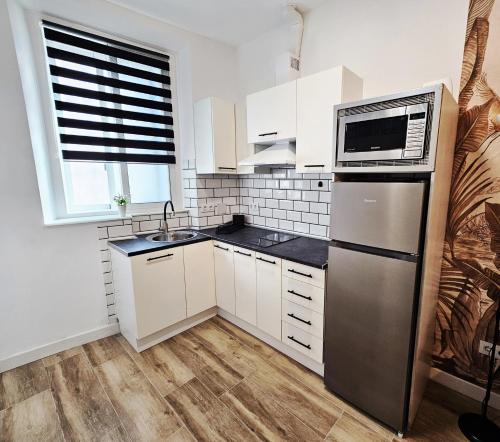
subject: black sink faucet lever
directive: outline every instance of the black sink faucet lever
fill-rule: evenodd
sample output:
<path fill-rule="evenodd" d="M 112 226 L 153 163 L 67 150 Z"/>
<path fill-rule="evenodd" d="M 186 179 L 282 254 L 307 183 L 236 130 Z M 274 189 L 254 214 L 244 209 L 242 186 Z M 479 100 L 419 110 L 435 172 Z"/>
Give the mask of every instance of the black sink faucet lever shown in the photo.
<path fill-rule="evenodd" d="M 165 202 L 163 210 L 163 223 L 161 227 L 161 229 L 166 233 L 168 233 L 167 212 L 167 207 L 170 203 L 172 214 L 174 217 L 175 215 L 175 210 L 173 204 L 171 200 L 169 200 Z"/>

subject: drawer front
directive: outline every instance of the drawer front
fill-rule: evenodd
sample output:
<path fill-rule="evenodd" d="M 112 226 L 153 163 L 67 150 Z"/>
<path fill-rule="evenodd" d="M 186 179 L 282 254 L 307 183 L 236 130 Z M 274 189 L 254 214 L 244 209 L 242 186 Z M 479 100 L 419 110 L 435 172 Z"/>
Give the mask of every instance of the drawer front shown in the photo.
<path fill-rule="evenodd" d="M 293 279 L 287 277 L 283 275 L 282 280 L 282 298 L 288 300 L 319 313 L 323 315 L 324 309 L 324 289 Z"/>
<path fill-rule="evenodd" d="M 229 244 L 222 242 L 217 241 L 213 241 L 214 247 L 220 249 L 224 251 L 228 251 L 233 252 L 233 246 Z"/>
<path fill-rule="evenodd" d="M 321 364 L 323 361 L 323 340 L 320 339 L 306 332 L 301 329 L 290 324 L 288 322 L 282 321 L 282 341 L 286 344 Z"/>
<path fill-rule="evenodd" d="M 283 260 L 282 271 L 283 275 L 287 276 L 287 277 L 301 281 L 314 285 L 318 287 L 324 288 L 325 284 L 325 271 L 301 264 L 296 263 L 289 261 Z"/>
<path fill-rule="evenodd" d="M 323 338 L 323 315 L 284 299 L 282 302 L 282 320 L 311 334 L 322 340 Z"/>

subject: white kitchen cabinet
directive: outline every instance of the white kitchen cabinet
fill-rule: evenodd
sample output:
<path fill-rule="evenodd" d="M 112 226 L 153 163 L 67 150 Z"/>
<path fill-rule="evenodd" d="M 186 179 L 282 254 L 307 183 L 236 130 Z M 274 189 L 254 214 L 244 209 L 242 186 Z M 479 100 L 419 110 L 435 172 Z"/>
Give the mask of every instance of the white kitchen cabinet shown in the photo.
<path fill-rule="evenodd" d="M 281 268 L 281 259 L 260 253 L 256 253 L 256 263 L 257 323 L 257 327 L 268 334 L 281 341 L 281 287 L 282 283 Z"/>
<path fill-rule="evenodd" d="M 335 104 L 362 99 L 363 87 L 363 80 L 341 65 L 334 68 L 303 77 L 297 80 L 297 121 L 296 144 L 296 171 L 302 173 L 332 172 L 333 144 L 333 108 Z"/>
<path fill-rule="evenodd" d="M 135 319 L 137 326 L 137 338 L 140 339 L 187 318 L 186 306 L 183 256 L 184 251 L 182 247 L 168 249 L 141 255 L 130 258 L 133 284 L 135 311 Z"/>
<path fill-rule="evenodd" d="M 296 136 L 296 106 L 297 102 L 296 97 L 296 81 L 291 81 L 278 86 L 251 94 L 247 96 L 247 133 L 248 143 L 255 144 L 271 144 L 278 140 L 293 140 Z"/>
<path fill-rule="evenodd" d="M 234 104 L 216 97 L 209 97 L 198 101 L 194 105 L 194 126 L 196 158 L 196 171 L 200 174 L 216 173 L 235 174 L 237 170 L 236 155 L 235 112 Z"/>
<path fill-rule="evenodd" d="M 255 252 L 240 247 L 234 246 L 234 267 L 235 299 L 235 316 L 253 325 L 257 325 L 257 308 L 256 275 L 256 267 Z"/>
<path fill-rule="evenodd" d="M 213 246 L 211 241 L 205 241 L 185 246 L 183 247 L 184 251 L 184 271 L 186 291 L 187 316 L 193 316 L 210 308 L 216 306 L 215 285 L 214 262 Z"/>
<path fill-rule="evenodd" d="M 289 346 L 319 363 L 323 363 L 323 340 L 295 326 L 283 321 L 282 324 L 282 341 Z"/>
<path fill-rule="evenodd" d="M 214 241 L 214 261 L 215 273 L 216 295 L 217 306 L 222 309 L 234 315 L 235 313 L 235 270 L 233 256 L 233 246 L 216 241 Z"/>

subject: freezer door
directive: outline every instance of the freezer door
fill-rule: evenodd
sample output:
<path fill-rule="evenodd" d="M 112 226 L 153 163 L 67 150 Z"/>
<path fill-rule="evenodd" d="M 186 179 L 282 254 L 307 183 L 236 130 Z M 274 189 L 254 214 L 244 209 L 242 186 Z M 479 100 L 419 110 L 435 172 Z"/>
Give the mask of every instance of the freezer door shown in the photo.
<path fill-rule="evenodd" d="M 410 348 L 413 337 L 413 310 L 417 267 L 416 263 L 334 247 L 329 248 L 327 299 L 325 309 L 325 383 L 331 390 L 362 410 L 399 431 L 405 430 L 404 425 L 405 395 L 407 388 Z"/>
<path fill-rule="evenodd" d="M 390 182 L 333 182 L 330 235 L 332 239 L 372 247 L 414 254 L 418 253 L 420 232 L 425 196 L 425 183 L 421 182 L 412 183 Z"/>

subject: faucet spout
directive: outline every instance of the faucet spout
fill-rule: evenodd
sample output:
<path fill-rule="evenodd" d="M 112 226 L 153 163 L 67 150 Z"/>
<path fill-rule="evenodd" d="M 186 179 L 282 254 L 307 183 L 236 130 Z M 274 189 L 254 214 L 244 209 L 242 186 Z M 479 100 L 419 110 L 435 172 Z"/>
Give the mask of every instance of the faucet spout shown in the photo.
<path fill-rule="evenodd" d="M 168 229 L 167 216 L 166 212 L 167 210 L 167 206 L 170 205 L 171 207 L 172 214 L 176 215 L 175 214 L 175 210 L 173 204 L 171 200 L 169 200 L 165 202 L 163 212 L 163 221 L 162 230 L 166 233 L 168 233 Z"/>

